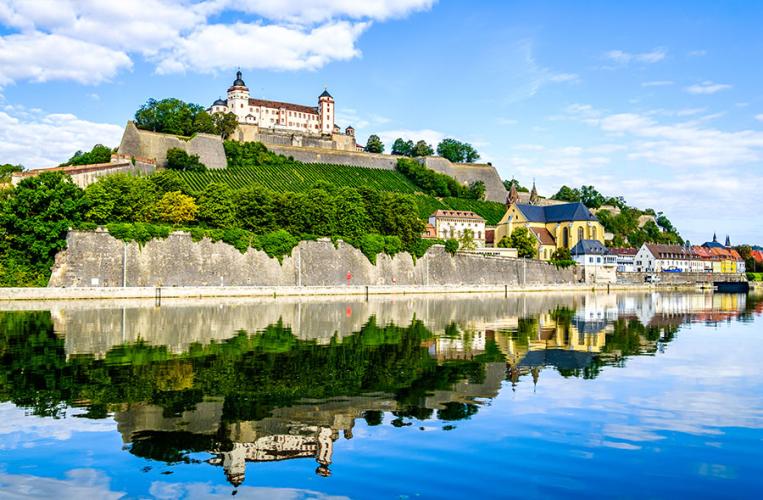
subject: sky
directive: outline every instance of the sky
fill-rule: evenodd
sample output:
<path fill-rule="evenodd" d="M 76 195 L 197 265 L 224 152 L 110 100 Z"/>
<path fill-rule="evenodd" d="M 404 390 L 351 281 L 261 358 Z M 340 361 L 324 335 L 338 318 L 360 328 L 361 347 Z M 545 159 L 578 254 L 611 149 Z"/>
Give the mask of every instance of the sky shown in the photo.
<path fill-rule="evenodd" d="M 355 126 L 360 143 L 375 132 L 389 145 L 397 136 L 434 143 L 448 136 L 472 143 L 504 178 L 516 178 L 524 185 L 536 182 L 540 195 L 551 196 L 563 185 L 593 185 L 607 196 L 623 195 L 629 204 L 664 212 L 691 243 L 705 242 L 715 233 L 736 243 L 763 243 L 763 220 L 759 209 L 763 186 L 763 39 L 758 32 L 763 21 L 763 1 L 640 1 L 636 2 L 512 0 L 493 1 L 423 0 L 147 0 L 0 0 L 0 163 L 19 163 L 31 168 L 53 166 L 98 143 L 117 146 L 125 123 L 148 98 L 174 97 L 207 106 L 224 94 L 239 67 L 254 97 L 313 105 L 326 86 L 336 100 L 337 124 Z"/>

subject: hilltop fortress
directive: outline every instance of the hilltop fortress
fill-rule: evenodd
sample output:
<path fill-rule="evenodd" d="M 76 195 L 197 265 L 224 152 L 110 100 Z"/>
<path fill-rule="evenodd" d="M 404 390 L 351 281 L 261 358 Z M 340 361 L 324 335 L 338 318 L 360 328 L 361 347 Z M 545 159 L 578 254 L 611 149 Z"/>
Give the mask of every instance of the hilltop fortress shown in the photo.
<path fill-rule="evenodd" d="M 392 155 L 367 153 L 356 143 L 355 129 L 348 125 L 343 132 L 335 122 L 335 100 L 326 89 L 318 97 L 317 106 L 311 106 L 253 98 L 239 71 L 227 92 L 227 100 L 217 99 L 207 110 L 212 113 L 219 112 L 234 113 L 238 120 L 238 126 L 231 139 L 244 142 L 260 141 L 273 151 L 306 163 L 322 163 L 394 170 L 398 157 Z M 138 129 L 133 122 L 128 122 L 118 150 L 119 155 L 153 159 L 159 167 L 166 166 L 166 151 L 171 148 L 180 148 L 199 157 L 208 168 L 223 168 L 227 167 L 222 138 L 212 135 L 200 133 L 189 139 Z M 441 156 L 418 158 L 428 168 L 450 176 L 465 184 L 477 181 L 484 182 L 486 189 L 486 199 L 503 203 L 506 199 L 507 192 L 495 168 L 489 164 L 454 164 Z"/>

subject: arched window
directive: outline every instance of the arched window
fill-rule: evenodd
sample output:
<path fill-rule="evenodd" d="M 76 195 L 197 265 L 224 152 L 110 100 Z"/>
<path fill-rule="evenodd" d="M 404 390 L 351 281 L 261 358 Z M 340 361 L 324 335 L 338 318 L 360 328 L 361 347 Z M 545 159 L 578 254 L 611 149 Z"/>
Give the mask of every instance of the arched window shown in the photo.
<path fill-rule="evenodd" d="M 597 231 L 596 227 L 591 227 L 591 239 L 596 240 L 597 238 Z"/>
<path fill-rule="evenodd" d="M 584 239 L 584 231 L 583 227 L 579 227 L 577 237 L 578 235 L 578 241 L 580 241 Z"/>
<path fill-rule="evenodd" d="M 562 237 L 563 247 L 565 248 L 569 248 L 569 231 L 567 227 L 563 227 Z"/>

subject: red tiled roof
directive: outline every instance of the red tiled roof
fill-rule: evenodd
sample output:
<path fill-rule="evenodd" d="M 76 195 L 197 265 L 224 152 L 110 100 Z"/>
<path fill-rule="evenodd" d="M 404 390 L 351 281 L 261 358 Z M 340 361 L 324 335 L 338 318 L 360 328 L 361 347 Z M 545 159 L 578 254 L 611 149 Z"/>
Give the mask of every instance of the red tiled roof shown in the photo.
<path fill-rule="evenodd" d="M 93 164 L 70 166 L 64 166 L 34 169 L 21 172 L 13 173 L 12 177 L 33 177 L 45 172 L 53 172 L 60 171 L 69 175 L 94 171 L 105 170 L 120 167 L 131 163 L 130 160 L 125 160 L 121 161 L 95 164 Z"/>
<path fill-rule="evenodd" d="M 432 217 L 449 217 L 471 219 L 484 222 L 483 218 L 477 214 L 471 211 L 442 210 L 438 210 L 429 216 Z"/>
<path fill-rule="evenodd" d="M 259 99 L 249 98 L 249 106 L 258 106 L 270 108 L 283 109 L 309 114 L 318 115 L 318 110 L 314 107 L 306 106 L 295 104 Z"/>
<path fill-rule="evenodd" d="M 688 249 L 681 245 L 673 245 L 661 244 L 645 243 L 646 246 L 655 258 L 662 259 L 696 260 L 700 257 L 693 252 L 691 248 Z"/>
<path fill-rule="evenodd" d="M 531 227 L 530 229 L 536 236 L 542 245 L 552 245 L 552 246 L 556 244 L 554 239 L 550 232 L 545 228 L 539 228 Z"/>
<path fill-rule="evenodd" d="M 757 262 L 759 263 L 763 263 L 763 251 L 757 250 L 753 250 L 751 253 L 751 257 Z"/>

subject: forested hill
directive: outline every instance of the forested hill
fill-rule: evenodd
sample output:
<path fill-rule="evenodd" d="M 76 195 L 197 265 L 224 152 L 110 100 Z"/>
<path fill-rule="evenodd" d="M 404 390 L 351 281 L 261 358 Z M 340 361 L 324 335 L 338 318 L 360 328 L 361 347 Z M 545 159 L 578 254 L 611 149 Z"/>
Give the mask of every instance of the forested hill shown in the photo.
<path fill-rule="evenodd" d="M 645 242 L 672 244 L 683 244 L 684 242 L 679 233 L 665 214 L 650 208 L 644 209 L 629 206 L 622 196 L 614 197 L 607 197 L 590 185 L 579 188 L 562 187 L 551 199 L 563 201 L 580 201 L 595 213 L 606 230 L 614 235 L 614 239 L 608 244 L 617 247 L 629 246 L 639 247 Z"/>

